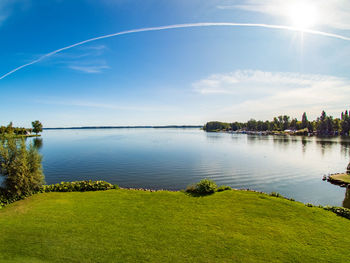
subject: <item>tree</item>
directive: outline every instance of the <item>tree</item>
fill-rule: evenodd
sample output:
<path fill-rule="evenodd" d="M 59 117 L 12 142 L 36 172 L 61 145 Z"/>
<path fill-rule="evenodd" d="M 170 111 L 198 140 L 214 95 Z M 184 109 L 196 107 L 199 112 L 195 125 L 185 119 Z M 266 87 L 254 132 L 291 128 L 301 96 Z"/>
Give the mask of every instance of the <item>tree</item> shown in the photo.
<path fill-rule="evenodd" d="M 0 176 L 4 177 L 4 193 L 10 197 L 21 197 L 29 195 L 36 191 L 38 191 L 44 182 L 44 176 L 42 170 L 42 158 L 37 149 L 32 144 L 27 147 L 24 139 L 19 141 L 14 139 L 0 141 Z"/>
<path fill-rule="evenodd" d="M 290 118 L 290 117 L 286 115 L 284 115 L 283 118 L 283 130 L 284 130 L 288 129 L 290 125 L 290 120 L 289 122 Z"/>
<path fill-rule="evenodd" d="M 13 124 L 11 121 L 6 128 L 6 129 L 5 133 L 9 134 L 13 134 L 14 133 L 14 129 Z"/>
<path fill-rule="evenodd" d="M 290 128 L 293 130 L 297 130 L 298 128 L 297 124 L 298 122 L 296 118 L 292 119 L 292 121 L 290 123 Z"/>
<path fill-rule="evenodd" d="M 307 128 L 308 124 L 308 121 L 307 116 L 305 111 L 302 116 L 302 122 L 301 127 L 302 129 Z"/>
<path fill-rule="evenodd" d="M 317 131 L 318 135 L 327 135 L 328 131 L 329 121 L 326 119 L 328 118 L 325 111 L 322 111 L 321 115 L 317 120 Z"/>
<path fill-rule="evenodd" d="M 41 132 L 42 132 L 43 128 L 43 126 L 41 122 L 37 120 L 33 122 L 32 121 L 33 132 L 37 134 Z"/>

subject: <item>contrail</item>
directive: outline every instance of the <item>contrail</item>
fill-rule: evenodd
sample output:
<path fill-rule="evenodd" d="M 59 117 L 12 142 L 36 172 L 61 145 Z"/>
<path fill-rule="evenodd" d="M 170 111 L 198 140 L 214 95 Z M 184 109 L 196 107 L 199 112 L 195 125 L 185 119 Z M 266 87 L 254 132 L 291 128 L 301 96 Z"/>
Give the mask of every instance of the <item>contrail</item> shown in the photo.
<path fill-rule="evenodd" d="M 232 27 L 254 27 L 285 30 L 296 31 L 315 35 L 319 35 L 343 40 L 350 41 L 350 37 L 343 36 L 338 34 L 329 33 L 315 30 L 307 29 L 303 29 L 295 27 L 280 25 L 263 24 L 251 23 L 223 23 L 210 22 L 206 23 L 196 23 L 178 24 L 163 26 L 155 27 L 151 27 L 129 30 L 88 39 L 65 47 L 56 50 L 42 56 L 37 59 L 16 68 L 1 76 L 0 79 L 1 80 L 19 70 L 42 61 L 44 59 L 52 56 L 63 51 L 94 41 L 108 38 L 122 35 L 142 32 L 155 31 L 173 29 L 182 28 L 205 27 L 221 26 Z"/>

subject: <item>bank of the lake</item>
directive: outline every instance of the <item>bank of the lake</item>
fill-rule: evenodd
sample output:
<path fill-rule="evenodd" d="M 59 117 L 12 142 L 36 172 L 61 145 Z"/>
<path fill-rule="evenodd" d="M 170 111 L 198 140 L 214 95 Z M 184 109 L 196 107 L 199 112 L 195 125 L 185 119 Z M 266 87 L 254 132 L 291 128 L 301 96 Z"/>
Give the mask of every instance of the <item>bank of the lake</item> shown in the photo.
<path fill-rule="evenodd" d="M 193 197 L 180 192 L 159 191 L 155 192 L 132 190 L 111 190 L 98 192 L 48 193 L 35 195 L 27 199 L 11 204 L 0 211 L 0 262 L 193 262 L 347 262 L 350 243 L 350 220 L 338 216 L 333 213 L 316 207 L 310 208 L 300 203 L 247 191 L 226 191 L 203 197 Z"/>
<path fill-rule="evenodd" d="M 345 173 L 339 173 L 337 174 L 333 174 L 328 177 L 328 180 L 333 183 L 336 184 L 344 185 L 349 185 L 350 183 L 350 175 Z"/>
<path fill-rule="evenodd" d="M 0 139 L 12 139 L 25 138 L 40 137 L 42 136 L 39 134 L 33 134 L 19 135 L 15 135 L 3 134 L 5 135 L 0 135 Z"/>

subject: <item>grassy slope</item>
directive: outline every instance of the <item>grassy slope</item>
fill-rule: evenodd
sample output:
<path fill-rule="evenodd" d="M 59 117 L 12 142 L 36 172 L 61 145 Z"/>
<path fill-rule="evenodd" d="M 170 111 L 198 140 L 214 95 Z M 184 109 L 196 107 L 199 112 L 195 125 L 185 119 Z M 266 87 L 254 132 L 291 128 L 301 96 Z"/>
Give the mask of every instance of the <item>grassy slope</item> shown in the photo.
<path fill-rule="evenodd" d="M 147 192 L 131 190 L 111 190 L 103 192 L 73 193 L 49 193 L 36 195 L 26 200 L 20 201 L 0 210 L 0 262 L 222 262 L 348 262 L 350 247 L 350 221 L 318 208 L 309 208 L 299 203 L 255 193 L 242 191 L 227 191 L 204 197 L 192 197 L 179 192 Z"/>
<path fill-rule="evenodd" d="M 349 183 L 350 185 L 350 175 L 346 174 L 334 174 L 336 175 L 331 175 L 331 179 L 346 183 Z"/>

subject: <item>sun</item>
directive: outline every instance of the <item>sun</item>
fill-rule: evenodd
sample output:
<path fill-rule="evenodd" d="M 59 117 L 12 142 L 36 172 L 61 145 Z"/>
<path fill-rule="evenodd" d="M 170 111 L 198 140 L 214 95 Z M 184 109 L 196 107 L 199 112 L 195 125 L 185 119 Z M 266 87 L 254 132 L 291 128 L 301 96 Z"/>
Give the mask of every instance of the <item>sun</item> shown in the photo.
<path fill-rule="evenodd" d="M 308 29 L 312 27 L 317 23 L 318 17 L 318 13 L 316 7 L 308 3 L 302 2 L 300 2 L 295 4 L 288 7 L 287 13 L 290 20 L 292 24 L 292 26 L 302 29 Z"/>

